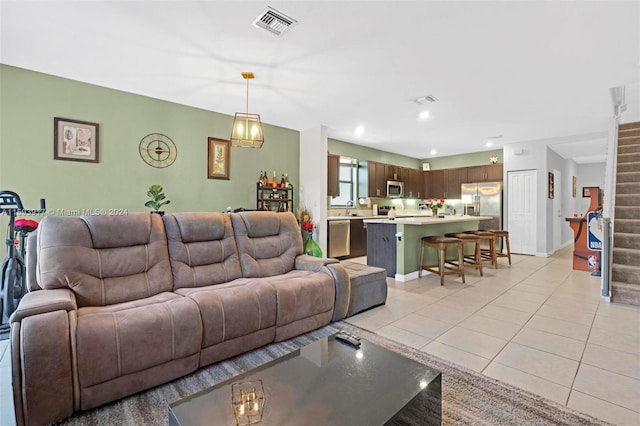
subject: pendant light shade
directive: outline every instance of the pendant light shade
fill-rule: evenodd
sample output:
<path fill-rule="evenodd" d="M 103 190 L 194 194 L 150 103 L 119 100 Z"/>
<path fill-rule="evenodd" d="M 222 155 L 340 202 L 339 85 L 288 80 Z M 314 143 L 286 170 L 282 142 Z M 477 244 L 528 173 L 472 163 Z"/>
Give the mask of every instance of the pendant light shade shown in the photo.
<path fill-rule="evenodd" d="M 248 112 L 249 80 L 254 78 L 253 72 L 245 72 L 241 74 L 247 83 L 246 106 L 246 112 L 236 112 L 235 114 L 230 138 L 232 147 L 255 148 L 261 148 L 264 142 L 263 131 L 259 114 L 253 114 Z"/>

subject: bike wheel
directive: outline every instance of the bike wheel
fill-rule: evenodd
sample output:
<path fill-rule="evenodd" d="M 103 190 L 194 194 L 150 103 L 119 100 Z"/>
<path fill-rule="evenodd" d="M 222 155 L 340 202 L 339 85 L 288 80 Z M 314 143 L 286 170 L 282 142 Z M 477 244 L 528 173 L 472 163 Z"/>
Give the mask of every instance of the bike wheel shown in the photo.
<path fill-rule="evenodd" d="M 3 296 L 2 305 L 3 303 L 2 322 L 8 324 L 10 315 L 14 312 L 21 298 L 21 294 L 18 294 L 16 299 L 15 289 L 16 287 L 16 280 L 21 280 L 21 271 L 20 264 L 14 259 L 10 259 L 8 263 L 5 271 L 2 296 Z M 18 284 L 19 287 L 22 284 Z"/>

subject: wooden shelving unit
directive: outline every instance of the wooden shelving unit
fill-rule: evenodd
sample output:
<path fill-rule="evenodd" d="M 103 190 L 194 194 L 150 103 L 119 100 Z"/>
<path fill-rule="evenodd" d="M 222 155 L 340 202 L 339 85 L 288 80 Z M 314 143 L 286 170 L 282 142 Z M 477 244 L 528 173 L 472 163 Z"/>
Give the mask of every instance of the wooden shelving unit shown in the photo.
<path fill-rule="evenodd" d="M 294 190 L 293 186 L 283 187 L 273 187 L 269 185 L 265 185 L 257 184 L 257 204 L 256 206 L 257 210 L 280 212 L 287 211 L 294 212 Z"/>

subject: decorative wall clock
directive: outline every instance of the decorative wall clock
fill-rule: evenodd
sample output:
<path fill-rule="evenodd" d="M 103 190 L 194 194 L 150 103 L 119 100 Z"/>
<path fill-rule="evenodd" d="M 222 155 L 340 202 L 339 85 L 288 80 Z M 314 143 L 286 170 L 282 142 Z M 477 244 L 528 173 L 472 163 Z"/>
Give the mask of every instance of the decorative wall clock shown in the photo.
<path fill-rule="evenodd" d="M 168 136 L 157 133 L 151 133 L 140 140 L 139 151 L 140 155 L 145 162 L 150 165 L 157 168 L 164 168 L 173 164 L 177 157 L 177 149 L 175 144 Z"/>

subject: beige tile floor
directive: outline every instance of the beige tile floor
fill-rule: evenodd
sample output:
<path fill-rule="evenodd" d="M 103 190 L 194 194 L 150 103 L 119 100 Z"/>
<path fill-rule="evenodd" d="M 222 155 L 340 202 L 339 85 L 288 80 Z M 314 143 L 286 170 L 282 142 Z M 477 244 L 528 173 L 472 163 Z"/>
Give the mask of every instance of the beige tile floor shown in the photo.
<path fill-rule="evenodd" d="M 607 303 L 600 296 L 600 279 L 582 271 L 573 271 L 571 265 L 571 250 L 567 248 L 548 258 L 514 255 L 511 267 L 505 259 L 500 259 L 499 268 L 484 267 L 484 278 L 475 270 L 467 270 L 466 285 L 458 277 L 448 276 L 442 288 L 437 276 L 430 274 L 406 283 L 388 279 L 389 291 L 386 305 L 365 312 L 348 319 L 350 323 L 545 397 L 558 403 L 619 425 L 640 426 L 640 308 Z M 366 257 L 356 261 L 366 262 Z"/>
<path fill-rule="evenodd" d="M 476 271 L 468 270 L 466 284 L 462 284 L 459 278 L 446 277 L 444 287 L 439 286 L 439 279 L 432 275 L 404 283 L 388 279 L 389 291 L 387 304 L 353 317 L 348 321 L 358 326 L 543 396 L 564 405 L 619 425 L 640 425 L 640 308 L 607 303 L 599 297 L 599 279 L 585 272 L 571 270 L 571 250 L 565 249 L 550 258 L 514 256 L 510 267 L 502 258 L 497 270 L 487 267 L 482 278 Z M 0 342 L 0 426 L 13 425 L 10 368 L 7 340 Z"/>

